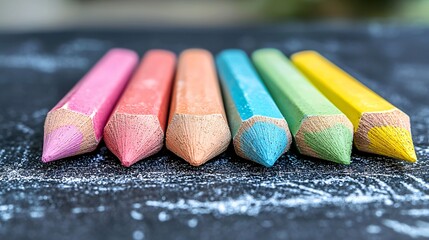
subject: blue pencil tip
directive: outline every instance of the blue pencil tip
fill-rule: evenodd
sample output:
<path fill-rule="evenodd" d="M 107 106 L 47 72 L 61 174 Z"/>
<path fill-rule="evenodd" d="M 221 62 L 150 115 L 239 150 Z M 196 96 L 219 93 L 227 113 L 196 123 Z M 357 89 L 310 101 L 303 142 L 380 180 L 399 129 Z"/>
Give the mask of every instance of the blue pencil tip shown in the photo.
<path fill-rule="evenodd" d="M 244 156 L 246 158 L 268 167 L 273 166 L 277 159 L 281 156 L 288 144 L 288 140 L 285 130 L 272 123 L 266 122 L 255 122 L 252 126 L 244 131 L 241 136 L 240 141 L 240 151 Z"/>

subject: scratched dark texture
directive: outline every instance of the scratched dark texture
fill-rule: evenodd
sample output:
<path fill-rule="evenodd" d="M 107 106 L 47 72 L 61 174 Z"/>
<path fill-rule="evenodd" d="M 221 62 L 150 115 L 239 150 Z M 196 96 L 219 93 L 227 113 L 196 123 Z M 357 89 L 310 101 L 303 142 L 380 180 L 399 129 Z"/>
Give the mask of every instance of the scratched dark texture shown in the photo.
<path fill-rule="evenodd" d="M 133 29 L 92 31 L 88 30 L 36 33 L 0 33 L 0 239 L 259 239 L 341 239 L 400 239 L 429 237 L 429 57 L 429 28 L 371 24 L 294 24 L 279 26 L 221 29 Z M 102 143 L 95 152 L 49 164 L 41 164 L 40 159 L 42 149 L 43 123 L 45 115 L 102 55 L 111 47 L 132 48 L 141 54 L 152 48 L 163 48 L 179 52 L 187 48 L 196 47 L 206 48 L 215 53 L 226 48 L 241 48 L 249 52 L 262 47 L 277 47 L 287 54 L 306 49 L 317 50 L 355 75 L 363 82 L 410 115 L 412 123 L 412 131 L 419 162 L 413 165 L 386 158 L 354 151 L 350 167 L 297 155 L 295 149 L 280 158 L 273 168 L 265 168 L 238 158 L 230 147 L 225 153 L 199 168 L 192 167 L 166 150 L 129 168 L 124 168 Z"/>

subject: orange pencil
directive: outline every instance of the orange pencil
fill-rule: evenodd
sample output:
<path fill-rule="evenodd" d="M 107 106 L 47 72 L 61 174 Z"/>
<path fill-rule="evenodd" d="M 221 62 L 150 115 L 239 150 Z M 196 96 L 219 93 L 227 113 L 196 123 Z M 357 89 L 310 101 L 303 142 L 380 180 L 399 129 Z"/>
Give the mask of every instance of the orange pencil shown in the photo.
<path fill-rule="evenodd" d="M 176 80 L 174 85 L 168 126 L 166 134 L 166 144 L 167 148 L 194 166 L 198 166 L 206 162 L 212 158 L 225 151 L 231 139 L 231 136 L 224 110 L 222 98 L 212 55 L 208 51 L 200 49 L 191 49 L 183 52 L 179 59 Z"/>
<path fill-rule="evenodd" d="M 123 166 L 128 167 L 140 160 L 156 153 L 162 148 L 167 117 L 172 81 L 174 74 L 176 59 L 175 54 L 168 51 L 160 50 L 153 50 L 146 53 L 140 65 L 120 99 L 104 130 L 104 138 L 107 146 L 120 160 Z"/>

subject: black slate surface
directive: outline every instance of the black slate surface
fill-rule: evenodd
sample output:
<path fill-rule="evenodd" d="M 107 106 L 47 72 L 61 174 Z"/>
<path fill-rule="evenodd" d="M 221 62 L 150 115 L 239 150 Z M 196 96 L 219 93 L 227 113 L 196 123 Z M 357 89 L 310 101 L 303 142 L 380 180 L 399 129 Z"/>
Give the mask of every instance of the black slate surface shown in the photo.
<path fill-rule="evenodd" d="M 264 239 L 312 239 L 316 238 L 381 239 L 429 238 L 429 96 L 429 28 L 372 24 L 364 25 L 295 24 L 283 26 L 207 30 L 201 29 L 158 29 L 48 32 L 44 33 L 0 34 L 0 239 Z M 419 162 L 413 165 L 382 157 L 354 151 L 350 167 L 297 155 L 295 150 L 281 157 L 274 167 L 268 169 L 238 158 L 230 147 L 227 152 L 199 168 L 193 168 L 166 150 L 129 168 L 123 168 L 103 143 L 95 152 L 45 165 L 39 161 L 42 149 L 43 123 L 45 115 L 92 65 L 111 47 L 127 47 L 142 53 L 151 48 L 164 48 L 178 52 L 191 47 L 204 47 L 215 53 L 226 48 L 241 48 L 249 52 L 262 47 L 277 47 L 287 54 L 306 49 L 317 50 L 355 75 L 363 82 L 410 115 L 412 123 L 412 131 Z"/>

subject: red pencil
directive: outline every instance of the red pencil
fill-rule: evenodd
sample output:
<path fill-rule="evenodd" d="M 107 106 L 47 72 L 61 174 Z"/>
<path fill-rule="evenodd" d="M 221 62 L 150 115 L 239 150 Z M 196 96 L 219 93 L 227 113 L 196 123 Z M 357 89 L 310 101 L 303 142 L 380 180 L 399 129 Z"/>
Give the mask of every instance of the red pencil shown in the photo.
<path fill-rule="evenodd" d="M 111 111 L 129 79 L 138 61 L 138 57 L 136 53 L 132 51 L 123 49 L 113 49 L 108 52 L 48 114 L 45 122 L 44 141 L 42 161 L 47 162 L 92 151 L 96 148 L 102 137 L 102 133 Z"/>
<path fill-rule="evenodd" d="M 128 167 L 140 160 L 156 153 L 161 149 L 163 145 L 164 135 L 172 82 L 176 62 L 176 58 L 175 54 L 168 51 L 160 50 L 153 50 L 146 53 L 141 63 L 122 96 L 117 105 L 104 130 L 104 138 L 107 146 L 120 160 L 123 166 Z"/>

